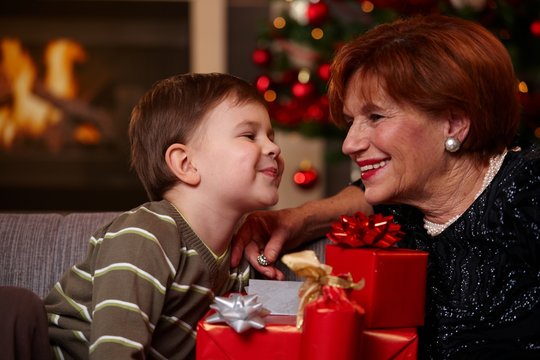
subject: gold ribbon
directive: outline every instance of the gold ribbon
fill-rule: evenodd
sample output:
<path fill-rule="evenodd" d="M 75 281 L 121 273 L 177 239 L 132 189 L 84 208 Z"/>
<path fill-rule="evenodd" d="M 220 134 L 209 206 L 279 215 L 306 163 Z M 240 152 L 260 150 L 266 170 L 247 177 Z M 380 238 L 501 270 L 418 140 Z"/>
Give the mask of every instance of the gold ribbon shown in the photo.
<path fill-rule="evenodd" d="M 287 254 L 282 257 L 282 262 L 286 265 L 300 277 L 306 278 L 299 290 L 299 306 L 297 316 L 297 328 L 301 329 L 303 324 L 303 318 L 305 306 L 319 297 L 322 293 L 322 286 L 326 285 L 348 289 L 361 290 L 364 286 L 364 278 L 357 283 L 354 283 L 350 273 L 343 277 L 331 275 L 332 267 L 328 265 L 320 263 L 314 251 L 310 250 L 303 250 L 305 251 Z"/>

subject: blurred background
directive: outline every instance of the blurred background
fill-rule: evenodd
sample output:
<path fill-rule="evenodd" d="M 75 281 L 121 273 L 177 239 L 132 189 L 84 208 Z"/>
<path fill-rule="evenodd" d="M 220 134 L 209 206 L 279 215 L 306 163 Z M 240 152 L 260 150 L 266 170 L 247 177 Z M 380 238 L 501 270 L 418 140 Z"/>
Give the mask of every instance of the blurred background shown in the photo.
<path fill-rule="evenodd" d="M 277 133 L 277 140 L 285 154 L 286 167 L 277 207 L 295 206 L 305 201 L 333 194 L 357 176 L 349 160 L 341 154 L 341 141 L 345 134 L 328 122 L 326 87 L 332 55 L 341 44 L 378 24 L 418 13 L 440 13 L 471 19 L 487 27 L 505 44 L 513 59 L 519 81 L 519 95 L 523 111 L 520 142 L 540 142 L 540 1 L 534 0 L 224 0 L 113 1 L 104 0 L 20 0 L 0 4 L 0 211 L 87 211 L 126 210 L 147 200 L 136 175 L 130 170 L 127 128 L 131 109 L 137 100 L 155 81 L 177 73 L 218 71 L 231 73 L 252 82 L 266 98 Z"/>

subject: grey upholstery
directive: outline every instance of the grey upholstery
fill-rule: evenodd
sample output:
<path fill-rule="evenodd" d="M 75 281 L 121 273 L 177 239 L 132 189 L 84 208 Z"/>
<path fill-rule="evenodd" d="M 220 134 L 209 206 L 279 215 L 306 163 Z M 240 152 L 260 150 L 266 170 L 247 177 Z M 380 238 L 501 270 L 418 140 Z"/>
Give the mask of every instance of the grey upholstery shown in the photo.
<path fill-rule="evenodd" d="M 42 297 L 46 295 L 55 283 L 69 267 L 83 259 L 87 251 L 88 242 L 90 237 L 97 228 L 107 223 L 119 213 L 113 212 L 100 212 L 96 213 L 73 213 L 65 215 L 54 213 L 0 213 L 0 286 L 17 286 L 30 289 Z M 306 245 L 302 249 L 310 248 L 316 252 L 321 262 L 325 261 L 324 257 L 326 240 L 322 239 Z M 279 261 L 277 265 L 285 274 L 287 280 L 301 280 Z"/>
<path fill-rule="evenodd" d="M 0 214 L 0 285 L 26 287 L 41 296 L 46 295 L 54 284 L 69 267 L 83 258 L 86 252 L 89 239 L 92 233 L 101 225 L 111 220 L 118 213 L 110 212 L 100 213 L 76 213 L 65 215 L 52 213 L 48 214 Z"/>

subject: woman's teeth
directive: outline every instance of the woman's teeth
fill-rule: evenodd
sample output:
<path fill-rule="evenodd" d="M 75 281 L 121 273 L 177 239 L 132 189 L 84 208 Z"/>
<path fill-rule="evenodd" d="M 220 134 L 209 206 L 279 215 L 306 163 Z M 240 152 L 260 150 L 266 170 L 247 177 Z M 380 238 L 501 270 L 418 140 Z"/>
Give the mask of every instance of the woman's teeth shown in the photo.
<path fill-rule="evenodd" d="M 373 164 L 360 167 L 360 171 L 363 172 L 369 171 L 370 170 L 377 169 L 385 166 L 385 165 L 389 162 L 385 160 L 381 161 L 381 162 Z"/>

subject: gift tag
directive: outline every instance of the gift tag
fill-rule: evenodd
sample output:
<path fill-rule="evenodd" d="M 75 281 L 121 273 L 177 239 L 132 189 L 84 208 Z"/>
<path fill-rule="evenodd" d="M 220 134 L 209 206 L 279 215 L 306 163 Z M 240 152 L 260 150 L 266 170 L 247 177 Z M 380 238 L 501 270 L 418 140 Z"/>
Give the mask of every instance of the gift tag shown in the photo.
<path fill-rule="evenodd" d="M 247 291 L 248 295 L 256 295 L 265 308 L 269 309 L 272 315 L 296 315 L 298 310 L 299 300 L 298 291 L 303 282 L 299 281 L 287 281 L 265 280 L 250 279 Z"/>

